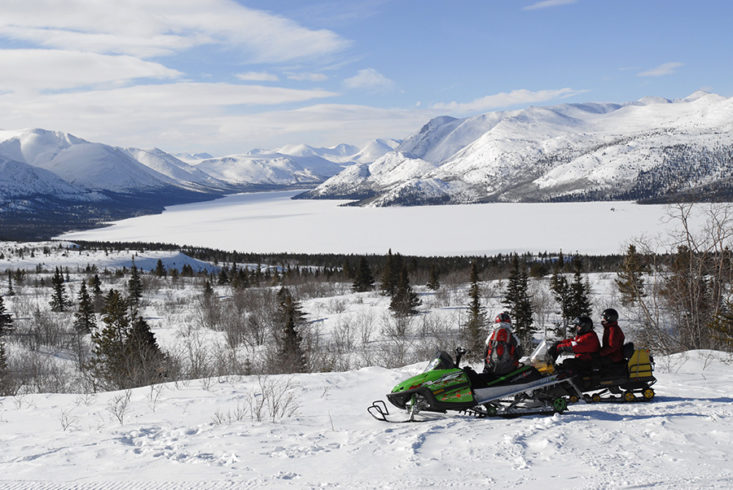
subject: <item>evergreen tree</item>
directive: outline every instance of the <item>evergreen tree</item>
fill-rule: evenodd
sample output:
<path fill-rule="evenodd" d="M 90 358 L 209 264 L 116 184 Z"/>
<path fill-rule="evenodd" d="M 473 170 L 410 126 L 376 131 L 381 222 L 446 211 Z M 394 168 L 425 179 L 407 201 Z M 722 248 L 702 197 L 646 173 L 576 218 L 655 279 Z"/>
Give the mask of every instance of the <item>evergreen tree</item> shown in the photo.
<path fill-rule="evenodd" d="M 721 348 L 729 352 L 733 352 L 733 301 L 728 300 L 711 322 L 709 326 L 712 332 L 712 337 L 717 345 L 713 344 L 715 348 Z"/>
<path fill-rule="evenodd" d="M 469 317 L 465 327 L 465 337 L 464 341 L 467 342 L 467 348 L 470 356 L 476 360 L 483 356 L 484 346 L 483 348 L 486 325 L 486 316 L 485 311 L 480 302 L 480 293 L 477 263 L 473 262 L 471 263 L 469 296 L 470 300 L 469 307 Z"/>
<path fill-rule="evenodd" d="M 128 282 L 129 305 L 133 311 L 136 311 L 142 297 L 143 287 L 139 272 L 136 266 L 133 257 L 130 273 L 131 276 Z"/>
<path fill-rule="evenodd" d="M 8 290 L 7 295 L 10 296 L 14 296 L 15 294 L 13 287 L 12 276 L 12 274 L 10 270 L 7 271 L 8 281 Z"/>
<path fill-rule="evenodd" d="M 410 286 L 407 268 L 405 264 L 400 261 L 401 265 L 401 271 L 399 276 L 399 280 L 395 288 L 390 304 L 390 308 L 397 317 L 404 316 L 413 315 L 417 313 L 416 309 L 421 303 L 421 302 Z"/>
<path fill-rule="evenodd" d="M 528 291 L 528 277 L 525 264 L 520 265 L 519 257 L 514 255 L 509 279 L 505 296 L 502 302 L 507 308 L 512 319 L 513 329 L 519 338 L 522 344 L 526 348 L 532 344 L 532 337 L 535 330 L 533 323 L 533 314 L 531 302 Z"/>
<path fill-rule="evenodd" d="M 582 275 L 583 265 L 581 259 L 577 257 L 573 260 L 574 276 L 573 282 L 570 285 L 570 318 L 574 318 L 580 316 L 591 316 L 592 312 L 590 297 L 591 293 L 589 284 L 584 280 Z"/>
<path fill-rule="evenodd" d="M 158 259 L 156 266 L 154 270 L 154 275 L 157 277 L 166 277 L 167 273 L 166 269 L 163 264 L 161 259 Z"/>
<path fill-rule="evenodd" d="M 305 372 L 307 365 L 305 353 L 302 347 L 302 337 L 299 331 L 303 321 L 304 317 L 299 305 L 294 299 L 289 289 L 284 287 L 278 292 L 279 307 L 278 314 L 281 330 L 278 354 L 278 361 L 282 372 L 295 373 Z"/>
<path fill-rule="evenodd" d="M 643 275 L 647 270 L 641 256 L 638 254 L 635 245 L 629 245 L 620 271 L 618 271 L 615 281 L 617 287 L 621 295 L 621 301 L 624 306 L 632 305 L 639 299 L 645 296 Z"/>
<path fill-rule="evenodd" d="M 52 296 L 50 302 L 51 310 L 55 312 L 63 312 L 70 305 L 64 284 L 64 278 L 60 268 L 56 266 L 54 275 L 52 278 L 52 289 L 53 287 Z"/>
<path fill-rule="evenodd" d="M 118 291 L 111 289 L 105 299 L 104 313 L 102 319 L 104 326 L 101 330 L 95 330 L 92 334 L 92 350 L 93 358 L 89 366 L 97 381 L 102 385 L 119 389 L 127 387 L 125 372 L 126 342 L 129 334 L 130 322 L 127 312 L 128 304 Z"/>
<path fill-rule="evenodd" d="M 82 281 L 78 297 L 78 309 L 75 315 L 74 327 L 79 334 L 84 334 L 89 333 L 96 328 L 96 321 L 94 313 L 94 306 L 88 292 L 85 281 Z"/>
<path fill-rule="evenodd" d="M 0 338 L 6 335 L 13 330 L 13 322 L 12 315 L 6 312 L 6 308 L 2 296 L 0 296 Z"/>
<path fill-rule="evenodd" d="M 92 289 L 93 300 L 94 310 L 97 313 L 101 313 L 103 309 L 104 305 L 104 296 L 101 287 L 101 281 L 98 275 L 99 274 L 95 274 L 90 281 L 90 285 Z"/>
<path fill-rule="evenodd" d="M 218 275 L 218 284 L 221 285 L 225 285 L 229 283 L 230 282 L 228 270 L 226 266 L 220 268 Z"/>
<path fill-rule="evenodd" d="M 366 257 L 361 256 L 359 262 L 359 264 L 354 276 L 354 281 L 351 289 L 355 292 L 364 292 L 374 290 L 374 279 Z"/>
<path fill-rule="evenodd" d="M 381 280 L 381 289 L 383 294 L 393 296 L 400 280 L 401 273 L 403 266 L 403 258 L 399 253 L 393 254 L 390 248 L 386 258 L 385 265 L 382 271 Z"/>
<path fill-rule="evenodd" d="M 560 308 L 560 315 L 562 323 L 562 327 L 558 329 L 557 334 L 564 338 L 568 336 L 568 324 L 572 318 L 571 309 L 572 304 L 570 291 L 570 287 L 567 280 L 564 275 L 560 274 L 559 268 L 555 268 L 550 281 L 550 288 L 554 298 Z"/>
<path fill-rule="evenodd" d="M 434 291 L 438 290 L 440 288 L 439 275 L 438 270 L 435 264 L 431 263 L 429 274 L 429 279 L 426 285 L 428 288 Z"/>
<path fill-rule="evenodd" d="M 128 387 L 142 386 L 156 382 L 166 374 L 167 357 L 160 349 L 154 335 L 146 321 L 139 315 L 132 324 L 125 342 L 125 371 L 126 383 Z"/>

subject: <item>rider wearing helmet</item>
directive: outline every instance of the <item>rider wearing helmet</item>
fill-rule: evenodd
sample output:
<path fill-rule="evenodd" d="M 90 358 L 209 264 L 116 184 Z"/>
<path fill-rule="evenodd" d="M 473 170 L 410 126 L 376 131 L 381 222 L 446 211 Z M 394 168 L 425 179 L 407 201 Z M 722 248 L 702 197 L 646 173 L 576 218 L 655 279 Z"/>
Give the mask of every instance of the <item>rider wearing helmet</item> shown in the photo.
<path fill-rule="evenodd" d="M 602 346 L 600 353 L 602 363 L 615 363 L 624 361 L 623 352 L 622 353 L 625 337 L 617 322 L 619 316 L 617 311 L 611 307 L 602 312 L 602 318 L 601 323 L 604 328 L 602 339 Z"/>
<path fill-rule="evenodd" d="M 508 312 L 503 312 L 495 317 L 495 326 L 490 334 L 487 338 L 484 359 L 484 373 L 499 376 L 506 374 L 518 368 L 519 360 L 522 355 L 522 349 L 519 340 L 512 330 L 511 320 Z"/>
<path fill-rule="evenodd" d="M 587 316 L 580 316 L 571 321 L 576 333 L 574 338 L 564 340 L 553 345 L 550 351 L 555 357 L 561 353 L 565 352 L 575 354 L 574 358 L 564 361 L 561 368 L 573 371 L 582 371 L 591 369 L 591 362 L 593 357 L 597 355 L 600 349 L 600 343 L 598 337 L 593 329 L 593 321 Z"/>

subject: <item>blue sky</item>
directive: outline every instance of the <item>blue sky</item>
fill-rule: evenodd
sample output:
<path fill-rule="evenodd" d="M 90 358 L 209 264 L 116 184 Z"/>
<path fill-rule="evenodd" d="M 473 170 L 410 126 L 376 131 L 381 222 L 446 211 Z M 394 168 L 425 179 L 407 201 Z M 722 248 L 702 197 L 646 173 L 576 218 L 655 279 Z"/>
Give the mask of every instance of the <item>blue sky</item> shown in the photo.
<path fill-rule="evenodd" d="M 325 147 L 345 142 L 359 146 L 374 138 L 405 138 L 416 131 L 431 118 L 440 115 L 464 117 L 485 112 L 573 102 L 626 102 L 646 96 L 682 98 L 699 89 L 733 96 L 733 3 L 726 0 L 677 1 L 673 0 L 340 0 L 297 1 L 293 0 L 116 0 L 110 3 L 91 0 L 3 0 L 0 11 L 0 129 L 41 128 L 72 132 L 81 138 L 124 146 L 159 147 L 169 152 L 206 151 L 218 155 L 299 143 Z"/>

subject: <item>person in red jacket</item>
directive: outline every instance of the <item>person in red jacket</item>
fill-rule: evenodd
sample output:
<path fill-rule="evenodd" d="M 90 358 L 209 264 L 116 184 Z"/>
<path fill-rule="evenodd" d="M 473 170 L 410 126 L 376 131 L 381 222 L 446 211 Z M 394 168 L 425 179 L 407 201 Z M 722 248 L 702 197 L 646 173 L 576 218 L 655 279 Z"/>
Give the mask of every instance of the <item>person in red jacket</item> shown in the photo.
<path fill-rule="evenodd" d="M 550 352 L 555 359 L 560 354 L 564 352 L 574 354 L 574 358 L 565 360 L 559 368 L 564 371 L 570 371 L 574 373 L 591 370 L 591 361 L 600 352 L 600 343 L 597 335 L 593 329 L 593 321 L 587 316 L 580 316 L 573 320 L 572 325 L 575 329 L 576 333 L 575 337 L 558 342 L 551 347 Z"/>
<path fill-rule="evenodd" d="M 600 352 L 602 364 L 620 363 L 624 361 L 623 352 L 623 348 L 625 337 L 617 322 L 618 320 L 618 313 L 614 308 L 610 308 L 603 311 L 601 323 L 604 328 L 602 339 L 602 346 Z"/>
<path fill-rule="evenodd" d="M 511 320 L 508 312 L 503 312 L 495 317 L 495 327 L 486 339 L 486 347 L 484 353 L 484 374 L 489 374 L 495 377 L 504 375 L 518 368 L 519 366 L 519 359 L 523 356 L 523 351 L 519 340 L 512 330 Z"/>

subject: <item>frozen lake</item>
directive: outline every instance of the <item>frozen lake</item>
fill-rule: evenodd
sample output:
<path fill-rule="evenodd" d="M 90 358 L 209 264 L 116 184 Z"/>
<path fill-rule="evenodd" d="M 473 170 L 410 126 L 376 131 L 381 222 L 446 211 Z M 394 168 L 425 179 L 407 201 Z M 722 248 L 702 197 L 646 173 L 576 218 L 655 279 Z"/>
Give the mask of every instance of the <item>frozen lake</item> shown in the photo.
<path fill-rule="evenodd" d="M 623 252 L 630 240 L 644 236 L 651 239 L 665 236 L 672 227 L 668 218 L 668 207 L 664 205 L 638 205 L 631 202 L 612 202 L 525 204 L 506 203 L 416 207 L 370 208 L 338 206 L 347 201 L 291 200 L 299 191 L 282 191 L 232 195 L 213 201 L 168 207 L 162 214 L 121 220 L 105 228 L 64 234 L 57 238 L 73 240 L 138 241 L 171 243 L 245 252 L 360 253 L 385 254 L 390 247 L 394 252 L 412 255 L 467 255 L 533 251 L 556 251 L 598 254 Z"/>

